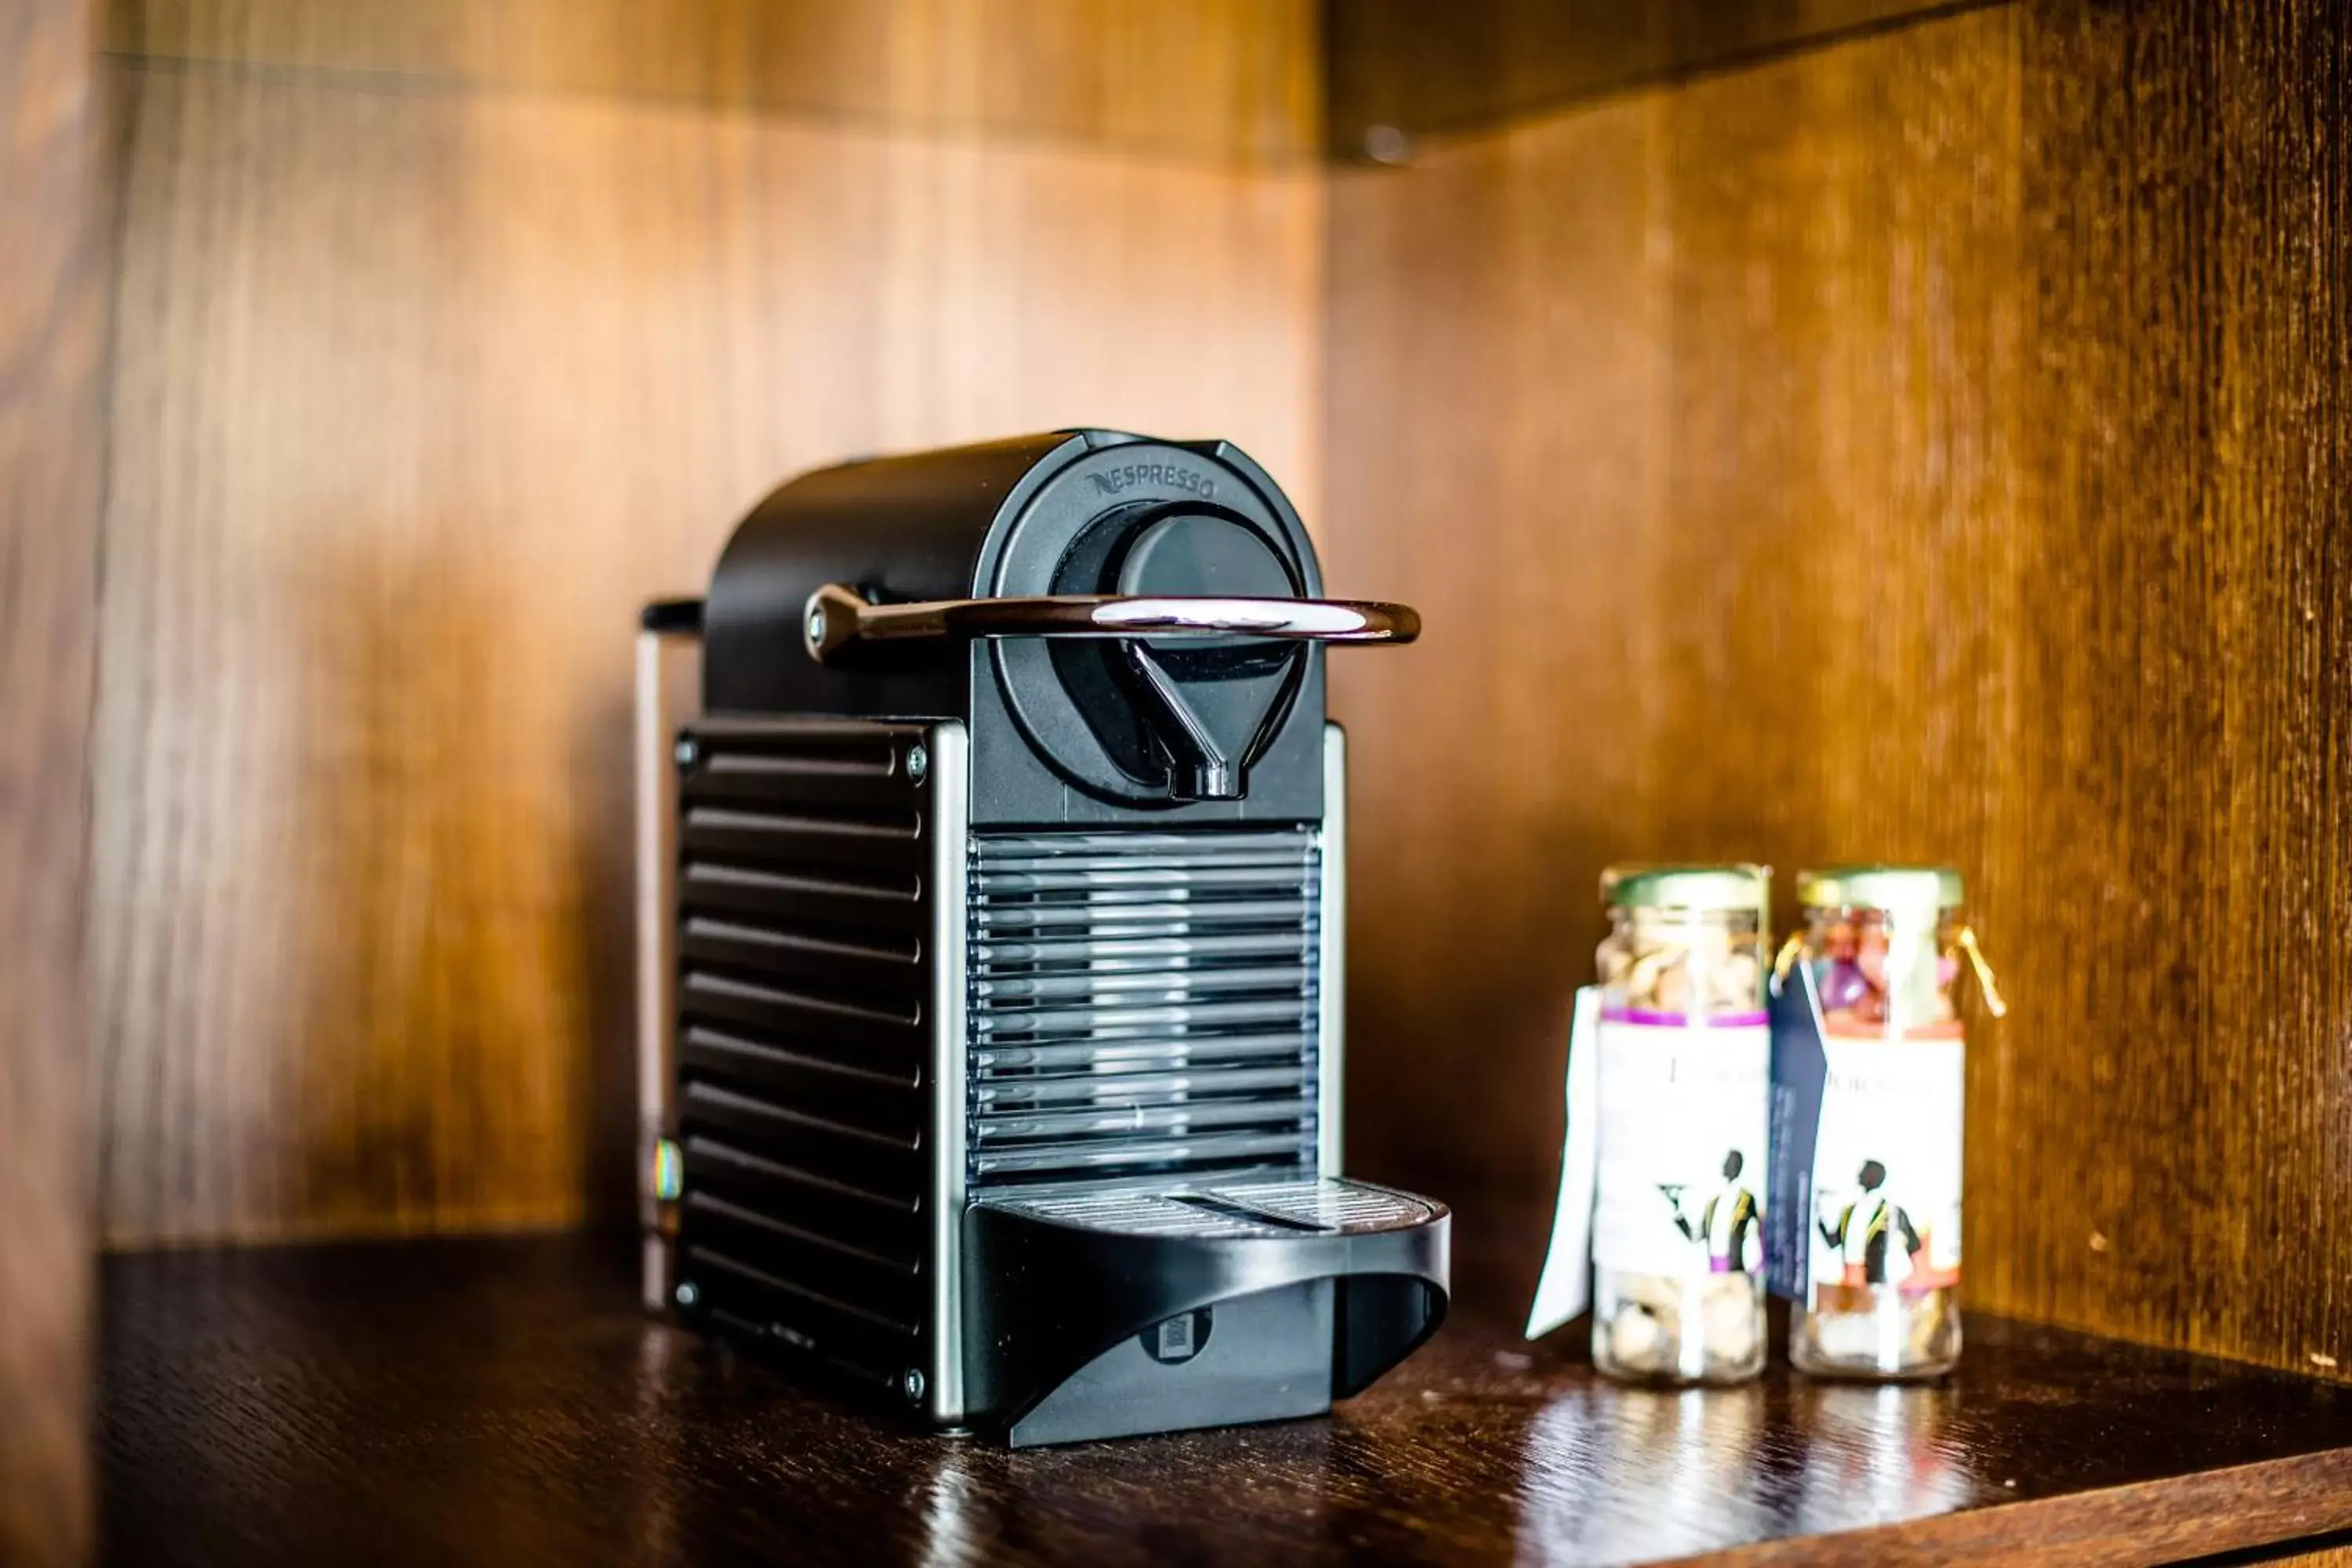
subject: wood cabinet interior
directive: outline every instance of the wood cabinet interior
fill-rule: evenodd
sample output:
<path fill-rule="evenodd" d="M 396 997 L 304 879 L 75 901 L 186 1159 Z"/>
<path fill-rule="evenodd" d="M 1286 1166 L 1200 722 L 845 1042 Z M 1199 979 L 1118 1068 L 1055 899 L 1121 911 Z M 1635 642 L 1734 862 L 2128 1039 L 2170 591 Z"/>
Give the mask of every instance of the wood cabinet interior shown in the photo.
<path fill-rule="evenodd" d="M 103 227 L 94 203 L 104 133 L 92 64 L 93 13 L 80 0 L 26 0 L 0 11 L 0 1141 L 10 1182 L 5 1246 L 0 1246 L 0 1563 L 71 1562 L 88 1542 L 86 1420 L 90 1238 L 85 1068 L 84 866 L 91 784 L 89 740 L 98 600 L 100 401 L 106 345 Z"/>
<path fill-rule="evenodd" d="M 1962 866 L 2013 1016 L 1972 1036 L 1968 1114 L 1968 1298 L 1971 1305 L 2311 1371 L 2352 1367 L 2352 1304 L 2338 1287 L 2352 1224 L 2352 529 L 2345 523 L 2352 415 L 2352 157 L 2333 132 L 2352 104 L 2352 33 L 2341 5 L 2113 10 L 2039 4 L 1974 11 L 1472 138 L 1398 172 L 1343 172 L 1332 184 L 1328 469 L 1335 581 L 1409 584 L 1431 627 L 1413 658 L 1334 665 L 1335 702 L 1355 734 L 1355 852 L 1381 892 L 1352 905 L 1352 1070 L 1371 1086 L 1441 1078 L 1445 1090 L 1358 1096 L 1350 1147 L 1374 1168 L 1409 1171 L 1432 1192 L 1552 1190 L 1568 991 L 1590 973 L 1601 867 L 1621 858 L 1765 859 L 1782 871 L 1840 859 L 1927 858 Z"/>
<path fill-rule="evenodd" d="M 1314 169 L 1266 156 L 1264 123 L 1303 148 L 1304 5 L 1049 6 L 1057 26 L 979 26 L 992 48 L 1089 47 L 1096 111 L 1029 98 L 982 113 L 928 67 L 856 121 L 616 88 L 607 74 L 648 68 L 636 46 L 545 6 L 149 6 L 116 22 L 149 51 L 115 62 L 123 168 L 93 894 L 102 1226 L 111 1246 L 562 1225 L 625 1208 L 634 1137 L 627 757 L 630 638 L 643 600 L 699 591 L 728 530 L 766 489 L 804 468 L 861 454 L 1083 423 L 1232 436 L 1318 517 L 1321 188 Z M 688 7 L 660 15 L 703 58 L 755 35 L 780 68 L 809 63 L 789 43 L 822 22 L 843 33 L 824 81 L 981 47 L 968 7 L 916 5 Z M 1111 121 L 1154 110 L 1122 84 L 1152 69 L 1205 75 L 1214 88 L 1178 107 L 1247 100 L 1249 108 L 1139 128 Z M 528 39 L 574 36 L 597 63 L 535 54 Z"/>
<path fill-rule="evenodd" d="M 1431 5 L 1420 0 L 1343 0 L 1324 10 L 1325 148 L 1334 160 L 1393 161 L 1417 148 L 1482 134 L 1501 119 L 1553 115 L 1605 98 L 1755 65 L 1801 50 L 1829 47 L 1968 7 L 1947 0 L 1784 0 L 1727 4 L 1723 0 L 1482 0 L 1469 5 Z"/>
<path fill-rule="evenodd" d="M 667 102 L 679 109 L 784 116 L 890 133 L 1076 141 L 1161 155 L 1268 165 L 1310 163 L 1319 152 L 1321 74 L 1318 8 L 1308 0 L 674 0 L 656 5 L 595 6 L 553 0 L 120 0 L 109 16 L 107 47 L 120 62 L 145 68 L 259 79 L 300 79 L 361 91 L 566 93 Z"/>
<path fill-rule="evenodd" d="M 1356 750 L 1352 1139 L 1365 1173 L 1525 1196 L 1551 1184 L 1566 992 L 1586 973 L 1599 866 L 1637 855 L 1948 858 L 1966 867 L 2018 1016 L 1979 1039 L 1970 1085 L 1972 1301 L 2282 1366 L 2352 1365 L 2352 1307 L 2327 1282 L 2352 1245 L 2352 529 L 2347 19 L 2339 0 L 2129 13 L 2053 1 L 1972 9 L 1468 133 L 1401 169 L 1324 169 L 1314 8 L 1295 4 L 708 4 L 576 21 L 571 6 L 124 3 L 107 24 L 114 260 L 89 898 L 99 1227 L 111 1247 L 567 1225 L 612 1210 L 628 1176 L 627 637 L 641 599 L 695 590 L 731 520 L 771 482 L 838 457 L 1078 422 L 1235 437 L 1283 479 L 1319 531 L 1335 587 L 1419 600 L 1432 629 L 1420 648 L 1336 670 Z M 23 842 L 67 853 L 79 775 L 9 751 L 10 775 L 43 781 Z M 27 537 L 68 607 L 91 591 L 71 503 Z M 8 691 L 10 722 L 54 700 L 70 754 L 80 667 L 69 651 Z M 65 907 L 12 889 L 43 932 Z"/>

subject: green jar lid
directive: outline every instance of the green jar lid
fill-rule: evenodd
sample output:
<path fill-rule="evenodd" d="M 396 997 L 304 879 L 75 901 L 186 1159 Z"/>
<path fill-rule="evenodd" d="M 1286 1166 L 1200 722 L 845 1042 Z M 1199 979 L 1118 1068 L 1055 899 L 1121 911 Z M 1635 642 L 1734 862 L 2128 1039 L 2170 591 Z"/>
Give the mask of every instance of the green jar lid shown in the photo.
<path fill-rule="evenodd" d="M 1623 864 L 1610 867 L 1601 874 L 1601 889 L 1603 903 L 1610 906 L 1757 912 L 1761 919 L 1769 909 L 1770 868 L 1754 864 L 1679 865 Z"/>
<path fill-rule="evenodd" d="M 1796 887 L 1799 902 L 1808 908 L 1860 908 L 1893 910 L 1932 909 L 1941 911 L 1958 909 L 1965 900 L 1962 873 L 1949 866 L 1916 865 L 1853 865 L 1804 869 L 1798 873 Z"/>

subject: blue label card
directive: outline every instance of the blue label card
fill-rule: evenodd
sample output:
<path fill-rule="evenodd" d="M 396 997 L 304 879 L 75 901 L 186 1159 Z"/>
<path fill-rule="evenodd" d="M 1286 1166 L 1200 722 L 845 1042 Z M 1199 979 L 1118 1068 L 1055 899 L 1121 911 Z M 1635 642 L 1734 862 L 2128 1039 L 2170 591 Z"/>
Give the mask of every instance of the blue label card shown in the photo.
<path fill-rule="evenodd" d="M 1766 1218 L 1767 1286 L 1771 1294 L 1797 1302 L 1806 1299 L 1810 1276 L 1814 1165 L 1828 1066 L 1822 1021 L 1811 968 L 1799 962 L 1772 984 L 1769 1008 L 1771 1032 L 1771 1077 L 1770 1180 Z"/>
<path fill-rule="evenodd" d="M 1591 1277 L 1591 1237 L 1598 1157 L 1597 1114 L 1599 987 L 1586 986 L 1576 994 L 1566 1075 L 1566 1121 L 1561 1179 L 1551 1240 L 1524 1336 L 1534 1341 L 1589 1310 Z"/>

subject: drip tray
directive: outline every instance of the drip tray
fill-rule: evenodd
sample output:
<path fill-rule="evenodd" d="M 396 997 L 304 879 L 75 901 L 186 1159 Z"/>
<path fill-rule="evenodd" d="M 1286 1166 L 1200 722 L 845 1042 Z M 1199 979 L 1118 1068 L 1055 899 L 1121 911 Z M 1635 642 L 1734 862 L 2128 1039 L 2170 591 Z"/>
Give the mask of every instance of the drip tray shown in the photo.
<path fill-rule="evenodd" d="M 1446 1310 L 1450 1216 L 1442 1205 L 1385 1187 L 1336 1178 L 1256 1178 L 985 1196 L 967 1208 L 966 1355 L 974 1419 L 1001 1428 L 1015 1447 L 1315 1415 L 1368 1384 L 1433 1332 Z"/>
<path fill-rule="evenodd" d="M 1061 1223 L 1138 1236 L 1236 1237 L 1337 1234 L 1392 1229 L 1429 1223 L 1444 1211 L 1430 1203 L 1401 1192 L 1347 1180 L 1307 1178 L 1213 1185 L 1188 1184 L 1173 1190 L 1115 1190 L 1039 1196 L 987 1197 L 980 1201 L 982 1205 Z"/>

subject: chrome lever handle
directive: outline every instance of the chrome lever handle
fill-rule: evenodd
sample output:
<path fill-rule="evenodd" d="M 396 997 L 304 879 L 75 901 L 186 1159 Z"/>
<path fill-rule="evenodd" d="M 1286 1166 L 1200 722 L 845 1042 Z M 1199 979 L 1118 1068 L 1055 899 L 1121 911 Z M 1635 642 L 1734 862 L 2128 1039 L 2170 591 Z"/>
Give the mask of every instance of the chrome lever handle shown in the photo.
<path fill-rule="evenodd" d="M 803 613 L 804 643 L 817 663 L 831 663 L 858 643 L 924 638 L 989 638 L 1024 637 L 1164 639 L 1239 636 L 1271 639 L 1363 644 L 1405 644 L 1420 635 L 1420 616 L 1406 605 L 1366 601 L 1236 597 L 1077 595 L 933 601 L 876 605 L 845 584 L 827 584 L 810 596 Z"/>

